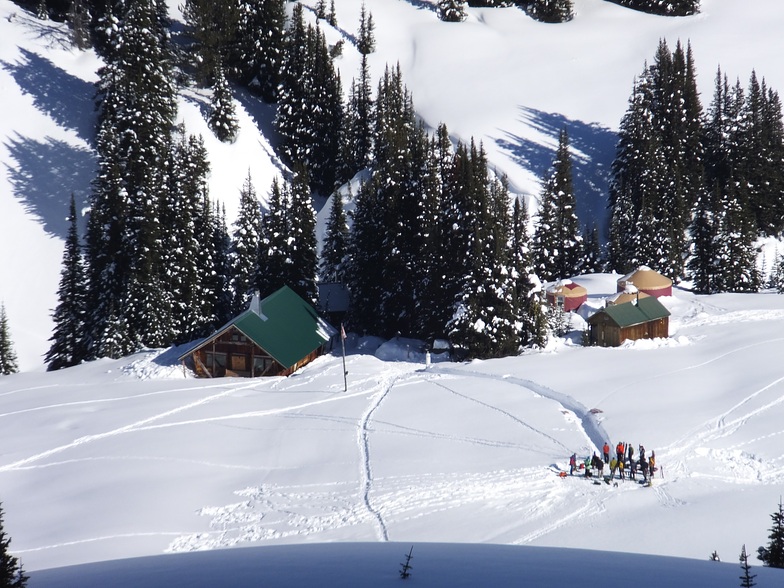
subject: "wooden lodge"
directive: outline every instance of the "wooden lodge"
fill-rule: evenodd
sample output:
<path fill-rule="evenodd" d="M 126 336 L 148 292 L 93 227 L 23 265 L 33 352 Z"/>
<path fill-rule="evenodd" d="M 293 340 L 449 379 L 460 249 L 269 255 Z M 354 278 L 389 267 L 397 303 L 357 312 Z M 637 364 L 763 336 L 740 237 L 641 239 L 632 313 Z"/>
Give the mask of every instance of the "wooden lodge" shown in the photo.
<path fill-rule="evenodd" d="M 665 338 L 669 337 L 669 319 L 670 313 L 656 297 L 650 296 L 619 304 L 608 305 L 588 318 L 591 344 L 606 347 L 620 346 L 624 341 L 644 339 Z"/>
<path fill-rule="evenodd" d="M 314 308 L 288 287 L 284 287 L 262 300 L 254 296 L 248 309 L 206 338 L 190 347 L 179 359 L 200 377 L 219 377 L 228 376 L 241 377 L 286 376 L 294 372 L 322 354 L 326 344 L 335 333 L 334 329 L 318 316 Z"/>

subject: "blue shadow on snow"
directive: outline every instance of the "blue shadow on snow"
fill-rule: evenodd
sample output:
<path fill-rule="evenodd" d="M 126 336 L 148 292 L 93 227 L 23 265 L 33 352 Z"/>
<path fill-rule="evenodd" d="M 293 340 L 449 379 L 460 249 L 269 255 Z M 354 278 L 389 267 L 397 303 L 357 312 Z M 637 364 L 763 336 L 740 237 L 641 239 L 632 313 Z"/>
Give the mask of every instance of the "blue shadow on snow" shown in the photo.
<path fill-rule="evenodd" d="M 560 131 L 566 129 L 572 154 L 573 178 L 578 217 L 582 225 L 590 227 L 596 222 L 603 237 L 607 228 L 608 220 L 607 198 L 611 164 L 615 155 L 617 136 L 615 132 L 600 125 L 571 119 L 556 113 L 549 113 L 526 107 L 520 107 L 521 120 L 527 125 L 546 136 L 552 138 L 552 146 L 541 144 L 528 138 L 506 133 L 504 138 L 495 140 L 499 147 L 508 152 L 516 163 L 544 180 L 552 173 Z"/>

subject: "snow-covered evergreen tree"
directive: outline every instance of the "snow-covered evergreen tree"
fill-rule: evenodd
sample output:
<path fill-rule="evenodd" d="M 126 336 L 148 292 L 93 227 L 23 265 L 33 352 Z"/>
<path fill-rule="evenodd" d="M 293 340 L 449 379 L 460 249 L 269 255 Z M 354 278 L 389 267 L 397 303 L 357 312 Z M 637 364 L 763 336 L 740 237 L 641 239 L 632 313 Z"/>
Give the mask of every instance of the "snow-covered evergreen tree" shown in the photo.
<path fill-rule="evenodd" d="M 237 0 L 185 0 L 182 5 L 183 13 L 187 23 L 191 26 L 195 40 L 194 63 L 199 81 L 206 85 L 211 83 L 215 78 L 217 69 L 227 62 L 231 63 L 232 54 L 235 48 L 242 15 L 241 11 L 242 7 Z"/>
<path fill-rule="evenodd" d="M 271 103 L 277 102 L 285 51 L 286 13 L 286 0 L 240 0 L 239 5 L 240 16 L 235 47 L 236 57 L 231 61 L 239 82 L 250 87 L 253 91 L 258 92 L 264 101 Z"/>
<path fill-rule="evenodd" d="M 772 526 L 769 530 L 770 532 L 768 536 L 769 540 L 767 546 L 760 546 L 757 551 L 759 560 L 766 566 L 776 568 L 784 568 L 784 505 L 780 500 L 777 511 L 771 514 Z"/>
<path fill-rule="evenodd" d="M 467 17 L 466 7 L 467 5 L 465 0 L 439 0 L 438 5 L 438 15 L 441 20 L 447 22 L 463 22 Z"/>
<path fill-rule="evenodd" d="M 239 123 L 237 119 L 231 90 L 221 65 L 217 63 L 215 71 L 210 113 L 208 119 L 208 125 L 219 140 L 226 143 L 232 143 L 236 140 L 239 130 Z"/>
<path fill-rule="evenodd" d="M 231 288 L 234 295 L 233 308 L 233 314 L 238 314 L 246 309 L 251 298 L 257 288 L 258 274 L 258 258 L 260 246 L 261 214 L 261 209 L 251 177 L 249 172 L 240 191 L 240 199 L 238 215 L 234 225 L 232 236 L 231 256 L 232 276 Z M 262 297 L 271 292 L 262 292 Z"/>
<path fill-rule="evenodd" d="M 57 294 L 58 302 L 52 316 L 54 327 L 52 336 L 49 340 L 51 345 L 44 358 L 49 372 L 80 364 L 87 356 L 85 337 L 86 295 L 86 276 L 78 230 L 75 200 L 72 193 L 69 210 L 69 229 L 66 239 L 62 263 L 61 276 Z"/>
<path fill-rule="evenodd" d="M 540 281 L 534 272 L 531 251 L 531 244 L 528 232 L 528 214 L 524 201 L 520 198 L 515 198 L 512 217 L 512 230 L 510 247 L 512 258 L 511 263 L 515 285 L 516 313 L 520 322 L 519 336 L 520 346 L 525 347 L 544 347 L 547 341 L 547 322 L 542 302 L 542 290 Z"/>
<path fill-rule="evenodd" d="M 334 192 L 330 198 L 331 205 L 323 242 L 319 275 L 321 282 L 326 283 L 335 282 L 344 284 L 345 278 L 349 237 L 349 232 L 346 215 L 343 205 L 343 198 L 339 192 Z"/>
<path fill-rule="evenodd" d="M 567 131 L 563 129 L 560 134 L 558 147 L 553 165 L 554 171 L 544 184 L 542 193 L 540 210 L 532 243 L 536 273 L 541 279 L 550 280 L 569 277 L 578 273 L 582 255 L 582 238 L 579 221 L 576 212 L 576 205 L 573 182 L 571 158 Z"/>
<path fill-rule="evenodd" d="M 566 22 L 572 19 L 574 15 L 573 3 L 572 0 L 534 0 L 528 4 L 527 12 L 530 16 L 536 20 L 547 23 L 559 23 Z"/>
<path fill-rule="evenodd" d="M 366 8 L 364 1 L 361 6 L 359 27 L 357 37 L 357 50 L 363 55 L 367 55 L 375 51 L 375 27 L 372 15 Z"/>
<path fill-rule="evenodd" d="M 103 356 L 103 339 L 113 338 L 112 348 L 124 355 L 145 346 L 162 346 L 171 342 L 171 300 L 163 284 L 166 269 L 162 264 L 162 237 L 159 208 L 167 196 L 167 165 L 176 106 L 167 37 L 160 20 L 158 4 L 151 0 L 140 0 L 128 8 L 116 34 L 117 43 L 111 52 L 112 58 L 100 72 L 101 111 L 98 135 L 99 173 L 94 186 L 87 240 L 87 256 L 90 274 L 90 356 Z"/>
<path fill-rule="evenodd" d="M 717 202 L 716 219 L 716 235 L 714 244 L 715 266 L 715 282 L 717 291 L 742 292 L 753 292 L 759 290 L 760 278 L 756 266 L 756 254 L 753 244 L 757 234 L 753 222 L 744 210 L 736 193 L 733 189 L 734 182 L 729 182 L 721 192 L 714 196 Z"/>
<path fill-rule="evenodd" d="M 343 122 L 343 105 L 340 79 L 336 72 L 322 31 L 317 27 L 305 26 L 302 5 L 298 3 L 294 8 L 292 19 L 288 32 L 279 101 L 274 121 L 274 125 L 280 139 L 280 150 L 283 158 L 289 165 L 300 164 L 307 168 L 313 190 L 323 194 L 330 194 L 335 186 L 337 165 L 340 148 L 340 135 Z"/>
<path fill-rule="evenodd" d="M 0 588 L 25 588 L 27 585 L 28 577 L 25 573 L 22 565 L 18 558 L 10 553 L 11 536 L 4 530 L 4 511 L 0 502 Z"/>
<path fill-rule="evenodd" d="M 307 171 L 303 168 L 297 168 L 291 182 L 289 206 L 287 210 L 288 268 L 287 285 L 305 300 L 315 305 L 318 299 L 317 282 L 318 259 L 316 248 L 316 212 L 313 206 Z"/>
<path fill-rule="evenodd" d="M 19 372 L 18 361 L 11 335 L 4 304 L 0 303 L 0 375 L 7 375 Z"/>
<path fill-rule="evenodd" d="M 173 146 L 169 175 L 170 188 L 168 197 L 161 208 L 162 224 L 166 227 L 163 251 L 163 262 L 167 269 L 165 286 L 172 296 L 172 324 L 175 343 L 181 344 L 208 334 L 208 327 L 214 324 L 212 309 L 214 293 L 205 291 L 205 283 L 213 269 L 213 259 L 209 239 L 209 229 L 204 218 L 211 207 L 208 196 L 207 179 L 209 168 L 206 149 L 202 138 L 182 134 Z"/>
<path fill-rule="evenodd" d="M 359 79 L 353 79 L 342 127 L 339 157 L 338 183 L 348 181 L 356 173 L 369 165 L 373 147 L 373 127 L 374 107 L 367 56 L 362 56 Z"/>

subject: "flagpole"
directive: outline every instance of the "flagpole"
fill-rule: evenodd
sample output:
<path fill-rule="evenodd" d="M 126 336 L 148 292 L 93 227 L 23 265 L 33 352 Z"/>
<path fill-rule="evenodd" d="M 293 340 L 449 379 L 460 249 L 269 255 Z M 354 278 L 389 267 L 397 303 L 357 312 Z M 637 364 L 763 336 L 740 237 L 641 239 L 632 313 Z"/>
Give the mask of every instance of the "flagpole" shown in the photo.
<path fill-rule="evenodd" d="M 342 348 L 342 361 L 343 365 L 344 387 L 344 391 L 347 391 L 347 378 L 346 361 L 346 357 L 345 344 L 346 334 L 342 322 L 340 328 L 340 333 Z"/>

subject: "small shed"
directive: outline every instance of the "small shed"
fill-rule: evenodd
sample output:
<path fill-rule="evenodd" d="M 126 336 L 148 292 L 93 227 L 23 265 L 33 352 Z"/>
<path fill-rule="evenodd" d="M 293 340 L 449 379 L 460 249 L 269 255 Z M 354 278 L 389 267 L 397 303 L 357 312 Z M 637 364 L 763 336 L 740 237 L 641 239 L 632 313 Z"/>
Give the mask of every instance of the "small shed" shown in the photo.
<path fill-rule="evenodd" d="M 609 305 L 589 317 L 587 321 L 590 329 L 590 344 L 604 347 L 612 347 L 619 346 L 626 340 L 665 338 L 669 337 L 669 319 L 670 313 L 656 297 L 651 296 L 620 304 Z"/>
<path fill-rule="evenodd" d="M 587 300 L 588 294 L 586 288 L 568 279 L 564 279 L 556 282 L 551 286 L 546 289 L 546 298 L 548 304 L 561 306 L 565 312 L 576 310 Z"/>
<path fill-rule="evenodd" d="M 624 292 L 628 284 L 633 284 L 640 291 L 654 297 L 667 296 L 672 296 L 672 280 L 646 266 L 640 266 L 637 270 L 620 278 L 617 282 L 617 292 Z"/>
<path fill-rule="evenodd" d="M 179 359 L 199 376 L 204 377 L 236 376 L 241 377 L 276 376 L 288 376 L 323 353 L 326 344 L 337 331 L 318 316 L 314 308 L 288 287 L 284 286 L 262 300 L 254 295 L 248 309 L 206 338 L 192 345 Z"/>

